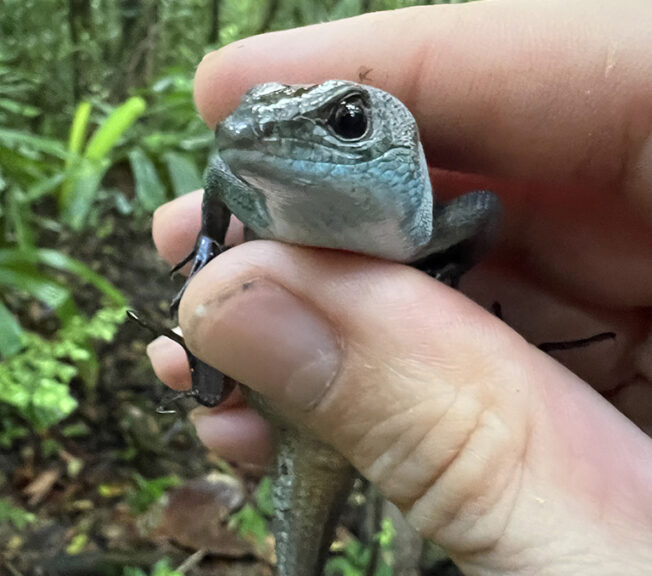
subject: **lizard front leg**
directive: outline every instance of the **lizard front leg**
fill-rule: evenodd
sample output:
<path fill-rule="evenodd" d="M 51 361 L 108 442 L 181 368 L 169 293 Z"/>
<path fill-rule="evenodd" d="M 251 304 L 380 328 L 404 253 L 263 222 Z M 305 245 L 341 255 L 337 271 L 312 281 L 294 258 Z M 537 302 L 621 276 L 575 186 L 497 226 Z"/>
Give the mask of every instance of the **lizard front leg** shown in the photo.
<path fill-rule="evenodd" d="M 212 185 L 207 185 L 202 200 L 202 213 L 201 228 L 196 240 L 194 250 L 185 258 L 174 267 L 170 273 L 174 274 L 189 262 L 193 262 L 191 270 L 184 285 L 171 302 L 170 309 L 175 312 L 189 283 L 196 274 L 214 258 L 224 250 L 224 242 L 230 219 L 231 212 L 222 201 L 215 185 L 219 184 L 219 177 L 214 177 Z"/>
<path fill-rule="evenodd" d="M 173 273 L 192 260 L 193 264 L 187 279 L 182 288 L 171 302 L 170 309 L 176 311 L 182 296 L 193 277 L 213 259 L 225 249 L 224 243 L 231 213 L 221 199 L 221 191 L 224 186 L 233 185 L 231 172 L 222 171 L 215 169 L 209 175 L 202 202 L 202 213 L 201 228 L 195 243 L 195 247 L 191 254 L 173 268 Z M 234 383 L 215 368 L 203 362 L 195 356 L 183 345 L 186 352 L 191 372 L 192 388 L 190 394 L 202 405 L 212 407 L 221 403 L 230 393 L 233 389 Z"/>
<path fill-rule="evenodd" d="M 488 191 L 474 191 L 463 195 L 445 204 L 435 205 L 433 212 L 433 232 L 431 241 L 424 247 L 410 264 L 434 277 L 455 287 L 461 276 L 480 260 L 484 253 L 491 244 L 491 240 L 497 231 L 501 215 L 500 203 L 496 195 Z"/>

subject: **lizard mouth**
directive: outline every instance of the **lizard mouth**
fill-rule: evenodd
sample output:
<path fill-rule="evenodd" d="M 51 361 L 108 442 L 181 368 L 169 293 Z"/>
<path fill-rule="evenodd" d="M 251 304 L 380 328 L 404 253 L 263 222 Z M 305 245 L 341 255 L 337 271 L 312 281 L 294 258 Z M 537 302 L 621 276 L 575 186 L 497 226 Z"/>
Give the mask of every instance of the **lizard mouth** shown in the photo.
<path fill-rule="evenodd" d="M 218 125 L 215 134 L 215 142 L 218 150 L 222 153 L 231 149 L 238 150 L 246 150 L 254 147 L 257 139 L 254 130 L 250 123 L 238 122 L 231 121 L 227 118 L 224 122 Z"/>

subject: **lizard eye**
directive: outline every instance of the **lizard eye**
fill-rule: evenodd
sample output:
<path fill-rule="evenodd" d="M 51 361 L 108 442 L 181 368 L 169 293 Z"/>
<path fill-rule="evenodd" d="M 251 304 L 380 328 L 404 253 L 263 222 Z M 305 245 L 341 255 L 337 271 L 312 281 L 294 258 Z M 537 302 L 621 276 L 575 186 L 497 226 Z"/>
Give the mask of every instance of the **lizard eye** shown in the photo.
<path fill-rule="evenodd" d="M 335 135 L 344 140 L 357 140 L 363 137 L 366 133 L 369 125 L 367 108 L 359 94 L 342 100 L 333 108 L 327 123 Z"/>

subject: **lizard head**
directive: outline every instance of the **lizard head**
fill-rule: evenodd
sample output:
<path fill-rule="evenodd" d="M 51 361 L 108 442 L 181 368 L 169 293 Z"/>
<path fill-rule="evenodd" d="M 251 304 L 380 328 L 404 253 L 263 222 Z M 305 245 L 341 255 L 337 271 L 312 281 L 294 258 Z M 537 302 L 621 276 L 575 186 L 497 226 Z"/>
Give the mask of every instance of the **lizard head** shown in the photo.
<path fill-rule="evenodd" d="M 310 86 L 269 83 L 257 85 L 246 93 L 237 109 L 218 126 L 217 137 L 218 147 L 225 150 L 260 151 L 289 160 L 295 159 L 342 164 L 352 164 L 367 161 L 381 156 L 392 148 L 401 147 L 417 151 L 419 138 L 415 121 L 405 106 L 391 95 L 378 89 L 349 82 L 333 80 Z M 232 154 L 234 161 L 244 161 L 246 155 Z"/>
<path fill-rule="evenodd" d="M 348 249 L 400 260 L 406 259 L 430 239 L 432 224 L 432 192 L 416 122 L 406 107 L 395 97 L 379 89 L 346 81 L 332 80 L 316 85 L 259 84 L 246 93 L 237 109 L 218 126 L 216 133 L 218 153 L 235 176 L 262 194 L 270 220 L 269 230 L 253 230 L 260 235 L 296 243 Z"/>

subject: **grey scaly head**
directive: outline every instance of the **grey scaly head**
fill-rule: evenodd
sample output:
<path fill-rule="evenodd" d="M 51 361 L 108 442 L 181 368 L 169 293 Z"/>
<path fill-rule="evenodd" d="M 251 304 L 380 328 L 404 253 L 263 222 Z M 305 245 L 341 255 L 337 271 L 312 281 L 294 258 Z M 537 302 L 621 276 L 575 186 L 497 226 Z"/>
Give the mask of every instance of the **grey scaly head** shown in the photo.
<path fill-rule="evenodd" d="M 276 83 L 258 85 L 246 93 L 237 109 L 221 123 L 216 132 L 220 170 L 226 166 L 246 187 L 221 187 L 219 192 L 227 206 L 259 236 L 297 244 L 344 249 L 400 261 L 411 260 L 432 237 L 433 200 L 428 171 L 414 118 L 399 100 L 382 90 L 349 82 L 333 80 L 314 86 L 288 86 Z"/>

